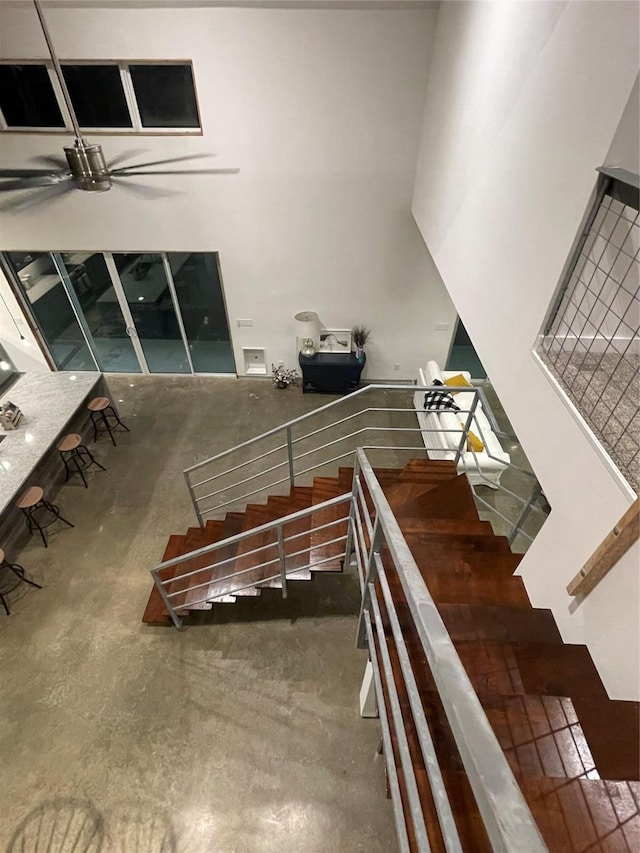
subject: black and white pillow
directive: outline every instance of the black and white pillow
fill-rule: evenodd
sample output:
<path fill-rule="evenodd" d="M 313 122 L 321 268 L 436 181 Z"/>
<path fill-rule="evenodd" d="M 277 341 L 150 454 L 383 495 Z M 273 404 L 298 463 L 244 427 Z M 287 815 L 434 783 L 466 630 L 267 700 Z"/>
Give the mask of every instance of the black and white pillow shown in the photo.
<path fill-rule="evenodd" d="M 447 411 L 451 411 L 456 412 L 460 411 L 460 407 L 456 405 L 451 394 L 447 391 L 443 390 L 438 390 L 434 391 L 426 391 L 424 401 L 424 410 Z M 440 380 L 434 379 L 432 385 L 444 385 Z"/>

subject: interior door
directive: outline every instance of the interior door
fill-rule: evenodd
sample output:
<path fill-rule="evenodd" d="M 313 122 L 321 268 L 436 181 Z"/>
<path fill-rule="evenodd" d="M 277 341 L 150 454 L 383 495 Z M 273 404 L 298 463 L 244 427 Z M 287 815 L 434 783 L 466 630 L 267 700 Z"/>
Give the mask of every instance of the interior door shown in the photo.
<path fill-rule="evenodd" d="M 114 253 L 107 256 L 107 262 L 110 266 L 114 283 L 114 297 L 118 301 L 129 324 L 128 329 L 134 343 L 138 345 L 148 373 L 193 373 L 189 350 L 186 345 L 181 319 L 176 312 L 173 294 L 173 282 L 169 279 L 163 255 L 159 253 Z"/>

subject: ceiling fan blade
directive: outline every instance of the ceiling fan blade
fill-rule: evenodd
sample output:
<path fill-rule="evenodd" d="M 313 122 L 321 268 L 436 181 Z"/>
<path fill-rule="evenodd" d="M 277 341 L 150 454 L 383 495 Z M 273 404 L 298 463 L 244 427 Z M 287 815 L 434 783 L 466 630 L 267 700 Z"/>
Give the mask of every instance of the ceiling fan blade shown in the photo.
<path fill-rule="evenodd" d="M 51 169 L 31 169 L 26 168 L 22 169 L 0 169 L 0 178 L 7 178 L 11 177 L 20 178 L 26 178 L 42 176 L 50 176 L 53 174 Z"/>
<path fill-rule="evenodd" d="M 53 175 L 49 174 L 33 177 L 17 178 L 14 180 L 0 180 L 0 192 L 21 190 L 56 185 L 67 180 L 70 180 L 70 176 L 65 176 Z"/>
<path fill-rule="evenodd" d="M 207 153 L 182 156 L 144 163 L 139 163 L 113 170 L 109 170 L 115 174 L 132 169 L 140 169 L 152 166 L 163 165 L 168 163 L 179 162 L 197 159 L 207 158 L 213 156 L 213 155 Z"/>
<path fill-rule="evenodd" d="M 109 170 L 113 171 L 114 167 L 119 165 L 130 158 L 133 158 L 147 153 L 148 149 L 130 149 L 115 156 L 109 163 Z"/>
<path fill-rule="evenodd" d="M 68 170 L 68 164 L 65 158 L 61 156 L 49 155 L 39 155 L 29 159 L 35 163 L 40 163 L 44 166 L 48 166 L 56 170 Z"/>
<path fill-rule="evenodd" d="M 119 178 L 134 176 L 171 175 L 196 175 L 229 174 L 236 174 L 240 172 L 239 168 L 230 168 L 226 169 L 196 170 L 167 170 L 145 171 L 121 172 L 113 176 Z"/>
<path fill-rule="evenodd" d="M 118 175 L 111 178 L 115 186 L 126 190 L 142 197 L 149 198 L 160 198 L 178 195 L 180 191 L 174 190 L 157 188 L 146 184 L 130 181 L 125 182 L 121 180 L 124 176 Z"/>
<path fill-rule="evenodd" d="M 34 192 L 26 192 L 19 196 L 9 198 L 0 204 L 0 212 L 6 212 L 17 213 L 37 205 L 42 205 L 75 188 L 75 183 L 71 180 L 66 181 L 62 181 L 55 185 L 42 188 Z"/>

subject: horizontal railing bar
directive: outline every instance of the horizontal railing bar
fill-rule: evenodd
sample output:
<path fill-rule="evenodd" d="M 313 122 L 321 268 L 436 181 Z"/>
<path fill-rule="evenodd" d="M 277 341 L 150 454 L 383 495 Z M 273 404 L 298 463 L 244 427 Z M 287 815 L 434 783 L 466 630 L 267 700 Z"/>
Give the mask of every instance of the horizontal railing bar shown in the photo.
<path fill-rule="evenodd" d="M 496 853 L 540 853 L 547 850 L 534 820 L 438 611 L 383 492 L 364 453 L 357 449 L 357 458 L 378 513 L 391 557 L 403 589 L 417 632 L 426 655 L 443 705 L 493 848 Z"/>
<path fill-rule="evenodd" d="M 222 493 L 238 487 L 254 480 L 258 477 L 262 477 L 275 471 L 283 466 L 288 464 L 288 460 L 285 460 L 261 471 L 257 474 L 252 475 L 243 479 L 235 481 L 231 484 L 204 495 L 196 496 L 196 501 L 198 502 L 203 501 L 216 496 Z M 250 461 L 254 462 L 258 461 L 258 458 L 255 458 Z"/>
<path fill-rule="evenodd" d="M 191 590 L 211 585 L 213 583 L 218 583 L 232 579 L 268 566 L 278 561 L 277 557 L 270 560 L 264 561 L 260 563 L 253 564 L 249 567 L 205 582 L 188 587 L 182 590 L 176 591 L 168 595 L 169 598 L 182 594 Z M 166 586 L 170 585 L 171 581 L 167 581 Z"/>
<path fill-rule="evenodd" d="M 261 454 L 252 457 L 236 465 L 221 472 L 196 483 L 191 484 L 194 489 L 225 475 L 233 473 L 250 464 L 282 450 L 286 449 L 288 444 L 284 443 Z M 230 449 L 227 453 L 235 452 L 241 444 Z M 183 473 L 188 474 L 189 469 Z"/>
<path fill-rule="evenodd" d="M 189 572 L 169 578 L 165 580 L 159 579 L 164 586 L 169 586 L 178 581 L 195 575 L 204 571 L 210 570 L 214 568 L 219 568 L 225 564 L 234 562 L 239 559 L 243 559 L 268 548 L 277 547 L 277 541 L 275 540 L 248 551 L 244 552 L 240 555 L 236 555 L 193 570 Z M 283 542 L 287 543 L 303 536 L 307 536 L 311 533 L 331 527 L 349 520 L 349 516 L 345 516 L 341 518 L 291 536 L 285 537 Z M 182 555 L 184 563 L 193 559 L 193 551 Z M 219 548 L 229 547 L 226 539 L 215 543 Z M 253 529 L 246 532 L 246 539 L 250 538 L 255 535 Z"/>
<path fill-rule="evenodd" d="M 388 646 L 374 584 L 369 584 L 369 591 L 380 652 L 382 659 L 382 666 L 385 676 L 387 692 L 390 702 L 396 740 L 398 747 L 415 839 L 419 851 L 430 851 L 424 820 L 424 815 L 418 791 L 416 778 L 406 733 L 402 716 L 402 712 L 395 684 Z"/>
<path fill-rule="evenodd" d="M 196 550 L 190 553 L 190 557 L 194 558 L 208 554 L 220 549 L 239 542 L 251 535 L 258 535 L 269 531 L 281 525 L 288 524 L 304 518 L 312 513 L 321 509 L 327 509 L 341 504 L 351 500 L 351 492 L 330 499 L 321 503 L 306 507 L 291 514 L 255 527 L 250 530 L 239 533 L 220 541 Z M 161 563 L 154 567 L 156 571 L 179 564 L 185 559 L 184 555 Z"/>
<path fill-rule="evenodd" d="M 446 849 L 450 853 L 462 853 L 462 847 L 433 742 L 409 656 L 382 560 L 379 554 L 375 554 L 378 576 L 402 671 L 421 749 Z"/>
<path fill-rule="evenodd" d="M 272 580 L 279 579 L 281 576 L 279 572 L 271 576 L 262 579 L 258 582 L 250 583 L 231 591 L 224 593 L 220 593 L 212 597 L 207 597 L 191 602 L 187 605 L 178 606 L 176 609 L 181 610 L 193 608 L 197 605 L 210 602 L 214 604 L 217 599 L 229 596 L 234 596 L 243 590 L 252 588 L 257 585 L 261 585 L 267 583 Z"/>
<path fill-rule="evenodd" d="M 381 725 L 385 761 L 391 792 L 392 805 L 400 849 L 401 853 L 409 853 L 409 845 L 396 767 L 392 745 L 387 711 L 384 696 L 378 661 L 375 652 L 373 633 L 369 612 L 365 610 L 364 614 L 366 631 L 377 701 L 379 717 Z"/>
<path fill-rule="evenodd" d="M 219 511 L 222 507 L 242 501 L 247 498 L 273 488 L 286 482 L 289 483 L 289 476 L 260 487 L 250 492 L 243 495 L 237 496 L 214 506 L 204 509 L 199 507 L 202 516 L 215 511 Z"/>
<path fill-rule="evenodd" d="M 184 474 L 188 474 L 194 470 L 217 460 L 228 454 L 249 446 L 288 428 L 317 416 L 321 413 L 328 411 L 344 403 L 344 398 L 330 402 L 312 411 L 297 417 L 235 446 L 231 449 L 224 451 L 195 464 L 184 470 Z M 389 390 L 394 392 L 407 391 L 414 393 L 418 391 L 442 390 L 442 386 L 429 385 L 429 386 L 381 383 L 368 385 L 354 391 L 349 394 L 350 401 L 364 394 Z M 464 388 L 452 389 L 471 393 L 479 391 L 476 385 L 470 388 L 466 386 Z M 412 411 L 409 407 L 406 411 Z"/>

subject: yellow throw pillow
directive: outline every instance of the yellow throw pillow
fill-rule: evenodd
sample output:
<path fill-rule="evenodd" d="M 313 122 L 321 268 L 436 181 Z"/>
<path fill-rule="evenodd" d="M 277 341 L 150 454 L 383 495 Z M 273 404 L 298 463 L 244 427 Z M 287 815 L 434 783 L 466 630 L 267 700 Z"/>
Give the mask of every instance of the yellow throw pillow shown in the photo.
<path fill-rule="evenodd" d="M 473 451 L 479 453 L 483 451 L 485 446 L 481 439 L 470 430 L 469 429 L 467 436 L 467 446 L 466 448 L 468 452 Z M 464 430 L 465 425 L 462 421 L 461 425 Z"/>
<path fill-rule="evenodd" d="M 458 374 L 454 376 L 445 380 L 444 385 L 451 387 L 474 387 L 467 380 L 463 374 Z M 451 392 L 455 394 L 460 392 Z"/>

